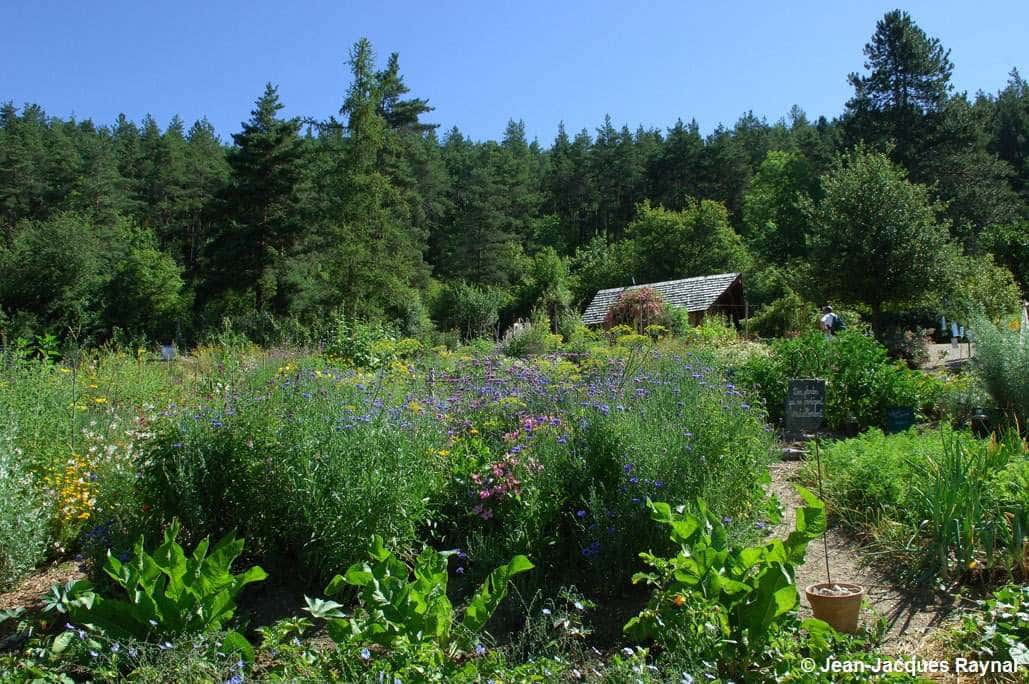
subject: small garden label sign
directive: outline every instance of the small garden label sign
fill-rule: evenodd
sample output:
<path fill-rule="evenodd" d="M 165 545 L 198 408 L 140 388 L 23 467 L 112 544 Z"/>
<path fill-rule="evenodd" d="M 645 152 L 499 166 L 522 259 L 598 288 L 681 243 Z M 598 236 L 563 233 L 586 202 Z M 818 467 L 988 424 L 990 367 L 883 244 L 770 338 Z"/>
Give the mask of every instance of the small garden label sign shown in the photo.
<path fill-rule="evenodd" d="M 785 411 L 785 431 L 794 433 L 811 432 L 818 430 L 821 426 L 824 418 L 825 408 L 826 384 L 824 379 L 802 378 L 789 380 Z"/>

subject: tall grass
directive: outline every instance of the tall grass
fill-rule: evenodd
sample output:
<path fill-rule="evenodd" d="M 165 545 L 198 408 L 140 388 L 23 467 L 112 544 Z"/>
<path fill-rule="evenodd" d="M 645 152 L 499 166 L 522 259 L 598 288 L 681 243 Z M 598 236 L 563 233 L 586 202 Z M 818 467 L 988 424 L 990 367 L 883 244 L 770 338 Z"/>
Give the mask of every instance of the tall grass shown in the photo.
<path fill-rule="evenodd" d="M 987 320 L 981 319 L 975 322 L 976 348 L 974 367 L 997 406 L 1010 418 L 1017 421 L 1024 431 L 1029 424 L 1029 335 L 1023 338 L 1019 331 L 1000 328 Z"/>

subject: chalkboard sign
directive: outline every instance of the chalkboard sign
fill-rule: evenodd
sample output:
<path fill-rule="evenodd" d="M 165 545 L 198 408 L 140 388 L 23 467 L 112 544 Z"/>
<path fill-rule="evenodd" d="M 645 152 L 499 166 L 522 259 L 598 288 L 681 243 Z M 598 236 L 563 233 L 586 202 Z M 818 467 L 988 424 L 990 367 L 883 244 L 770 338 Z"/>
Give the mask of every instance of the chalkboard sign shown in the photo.
<path fill-rule="evenodd" d="M 886 432 L 889 434 L 903 432 L 907 430 L 913 426 L 915 422 L 915 412 L 913 408 L 909 407 L 900 407 L 888 409 L 886 415 Z"/>
<path fill-rule="evenodd" d="M 821 426 L 824 419 L 826 384 L 824 379 L 790 379 L 789 384 L 785 410 L 785 431 L 793 433 L 816 432 Z"/>

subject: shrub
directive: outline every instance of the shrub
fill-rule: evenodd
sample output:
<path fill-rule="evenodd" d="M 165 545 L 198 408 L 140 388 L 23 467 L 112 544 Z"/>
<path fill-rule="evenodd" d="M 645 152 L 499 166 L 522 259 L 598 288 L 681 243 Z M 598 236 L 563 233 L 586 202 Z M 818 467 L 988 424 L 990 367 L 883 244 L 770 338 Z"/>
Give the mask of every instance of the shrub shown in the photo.
<path fill-rule="evenodd" d="M 507 356 L 523 358 L 531 355 L 535 355 L 556 349 L 559 344 L 560 336 L 554 336 L 550 334 L 548 319 L 543 311 L 537 311 L 530 321 L 513 328 L 509 331 L 500 342 L 499 347 Z M 555 337 L 559 341 L 555 345 Z"/>
<path fill-rule="evenodd" d="M 494 338 L 501 311 L 510 301 L 510 295 L 502 289 L 477 286 L 462 282 L 448 285 L 440 292 L 433 308 L 434 317 L 442 329 L 458 329 L 464 339 L 488 336 Z"/>
<path fill-rule="evenodd" d="M 642 333 L 646 326 L 662 322 L 665 304 L 659 293 L 652 288 L 644 287 L 624 290 L 607 310 L 604 320 L 604 328 L 609 329 L 618 325 L 628 325 L 637 333 Z"/>
<path fill-rule="evenodd" d="M 18 580 L 37 566 L 46 556 L 49 539 L 49 510 L 29 471 L 29 467 L 21 450 L 15 446 L 12 425 L 5 420 L 6 425 L 0 426 L 0 591 L 8 589 Z"/>
<path fill-rule="evenodd" d="M 690 328 L 686 336 L 687 341 L 691 343 L 709 346 L 723 346 L 737 341 L 737 333 L 735 327 L 728 317 L 717 315 L 710 315 L 704 317 L 698 326 Z"/>
<path fill-rule="evenodd" d="M 249 540 L 255 551 L 282 562 L 301 557 L 311 573 L 324 578 L 355 561 L 363 550 L 361 539 L 339 530 L 366 529 L 383 535 L 405 548 L 413 543 L 418 525 L 427 519 L 427 498 L 439 490 L 439 472 L 429 454 L 440 448 L 441 437 L 414 430 L 425 418 L 421 404 L 412 401 L 387 413 L 376 396 L 387 389 L 368 378 L 362 383 L 354 373 L 291 368 L 275 376 L 266 391 L 255 390 L 232 397 L 230 404 L 183 411 L 177 422 L 162 425 L 145 461 L 143 486 L 159 517 L 179 517 L 190 539 L 221 535 L 234 528 Z"/>
<path fill-rule="evenodd" d="M 973 366 L 997 407 L 1024 428 L 1029 424 L 1029 336 L 1024 337 L 1017 331 L 1003 329 L 980 317 L 972 326 L 975 333 L 976 351 Z"/>
<path fill-rule="evenodd" d="M 326 353 L 344 365 L 374 369 L 386 364 L 396 358 L 396 336 L 379 324 L 350 320 L 341 315 L 336 318 L 336 327 L 325 349 Z"/>
<path fill-rule="evenodd" d="M 930 398 L 923 375 L 888 360 L 885 349 L 871 338 L 858 332 L 847 330 L 830 339 L 819 333 L 811 333 L 795 339 L 774 341 L 769 357 L 753 356 L 738 368 L 737 378 L 742 386 L 755 388 L 764 401 L 769 417 L 777 422 L 783 418 L 789 379 L 818 377 L 827 379 L 825 424 L 832 429 L 840 429 L 852 416 L 860 427 L 885 425 L 886 410 L 898 406 L 913 406 L 919 409 Z"/>
<path fill-rule="evenodd" d="M 772 338 L 783 337 L 811 330 L 815 327 L 813 317 L 818 308 L 806 301 L 791 288 L 787 287 L 785 293 L 779 298 L 765 305 L 750 318 L 749 327 L 752 334 Z"/>
<path fill-rule="evenodd" d="M 678 553 L 669 559 L 645 552 L 640 556 L 652 570 L 634 575 L 634 583 L 644 582 L 656 588 L 646 609 L 625 625 L 625 631 L 638 640 L 661 640 L 676 634 L 696 634 L 706 636 L 708 652 L 703 654 L 719 662 L 720 675 L 734 680 L 756 665 L 769 640 L 799 607 L 799 595 L 795 586 L 795 566 L 803 563 L 807 543 L 824 532 L 826 525 L 824 505 L 805 489 L 797 488 L 807 504 L 796 512 L 796 529 L 784 540 L 774 540 L 760 546 L 738 548 L 731 545 L 723 520 L 711 513 L 702 501 L 697 503 L 694 513 L 676 513 L 668 503 L 647 501 L 652 519 L 667 528 Z M 714 617 L 714 625 L 692 624 L 694 616 Z"/>

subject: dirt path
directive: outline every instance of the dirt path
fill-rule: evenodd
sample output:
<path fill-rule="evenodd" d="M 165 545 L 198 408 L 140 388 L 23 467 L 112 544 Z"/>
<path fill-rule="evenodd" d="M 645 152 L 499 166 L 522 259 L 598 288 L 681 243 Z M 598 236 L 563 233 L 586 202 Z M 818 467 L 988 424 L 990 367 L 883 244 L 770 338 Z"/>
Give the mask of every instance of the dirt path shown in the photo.
<path fill-rule="evenodd" d="M 9 591 L 0 593 L 0 610 L 6 610 L 20 607 L 29 610 L 39 607 L 41 598 L 54 584 L 62 584 L 70 580 L 84 579 L 85 575 L 79 568 L 78 562 L 63 560 L 43 566 L 21 581 Z"/>
<path fill-rule="evenodd" d="M 946 620 L 953 606 L 951 601 L 942 599 L 933 594 L 915 594 L 898 589 L 873 568 L 863 563 L 857 543 L 836 528 L 830 528 L 826 536 L 830 567 L 834 581 L 852 582 L 866 586 L 866 607 L 862 611 L 862 624 L 874 633 L 878 620 L 885 619 L 887 627 L 882 648 L 886 652 L 895 656 L 925 653 L 928 637 Z M 804 462 L 800 461 L 783 461 L 770 466 L 772 481 L 768 491 L 777 495 L 784 510 L 783 520 L 775 531 L 779 536 L 785 536 L 794 524 L 796 508 L 803 503 L 791 485 Z M 801 595 L 801 612 L 804 617 L 812 615 L 804 592 L 804 586 L 825 581 L 825 558 L 821 540 L 815 540 L 808 548 L 806 563 L 797 568 L 797 585 Z"/>

